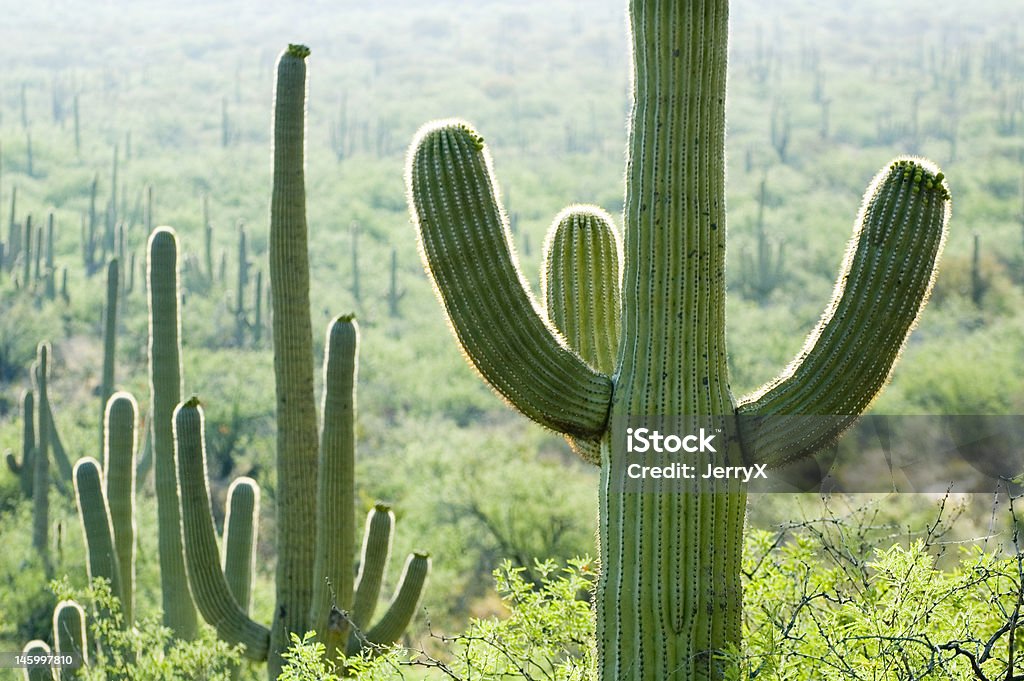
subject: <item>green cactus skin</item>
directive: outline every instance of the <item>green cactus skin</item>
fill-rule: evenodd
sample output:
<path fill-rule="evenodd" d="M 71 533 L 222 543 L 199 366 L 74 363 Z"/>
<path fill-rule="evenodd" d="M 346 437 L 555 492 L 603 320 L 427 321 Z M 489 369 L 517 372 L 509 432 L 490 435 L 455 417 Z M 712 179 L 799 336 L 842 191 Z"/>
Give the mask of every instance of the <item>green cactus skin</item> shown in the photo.
<path fill-rule="evenodd" d="M 25 390 L 22 396 L 23 431 L 22 446 L 22 461 L 16 472 L 12 463 L 17 466 L 16 462 L 8 461 L 12 471 L 18 473 L 21 486 L 26 498 L 31 498 L 34 486 L 34 466 L 33 461 L 36 448 L 35 421 L 35 396 L 33 391 Z"/>
<path fill-rule="evenodd" d="M 763 303 L 767 301 L 773 290 L 779 286 L 786 277 L 784 250 L 784 244 L 780 241 L 774 255 L 765 228 L 764 212 L 766 201 L 766 179 L 762 178 L 759 185 L 757 223 L 757 241 L 755 254 L 751 255 L 741 250 L 741 271 L 743 288 L 756 300 Z"/>
<path fill-rule="evenodd" d="M 45 564 L 49 564 L 48 550 L 49 520 L 49 489 L 50 479 L 49 460 L 50 456 L 49 437 L 49 428 L 45 415 L 48 409 L 48 383 L 49 359 L 51 352 L 49 344 L 44 341 L 38 345 L 36 371 L 38 385 L 39 407 L 37 414 L 37 439 L 33 459 L 33 545 L 43 558 Z"/>
<path fill-rule="evenodd" d="M 356 628 L 364 631 L 368 629 L 378 602 L 385 568 L 391 552 L 394 515 L 389 505 L 378 503 L 369 512 L 366 519 L 361 555 L 359 563 L 360 569 L 357 579 L 350 617 Z"/>
<path fill-rule="evenodd" d="M 390 259 L 390 275 L 389 280 L 388 303 L 389 313 L 391 317 L 396 318 L 400 316 L 399 304 L 406 294 L 405 290 L 399 288 L 398 281 L 398 271 L 397 250 L 392 247 Z"/>
<path fill-rule="evenodd" d="M 48 300 L 54 300 L 56 296 L 56 288 L 54 260 L 54 215 L 51 211 L 48 216 L 46 235 L 45 262 L 45 295 Z"/>
<path fill-rule="evenodd" d="M 189 583 L 193 597 L 204 619 L 216 629 L 219 637 L 230 643 L 244 645 L 244 655 L 255 660 L 267 659 L 270 641 L 270 631 L 250 618 L 235 599 L 221 566 L 206 479 L 206 458 L 203 426 L 204 418 L 202 408 L 194 397 L 175 410 L 173 419 L 181 503 L 182 533 L 188 568 Z"/>
<path fill-rule="evenodd" d="M 52 668 L 48 666 L 37 666 L 35 667 L 23 668 L 22 671 L 24 681 L 54 681 Z M 50 655 L 52 652 L 50 646 L 44 641 L 38 639 L 27 642 L 21 651 L 25 655 Z"/>
<path fill-rule="evenodd" d="M 32 220 L 31 215 L 27 215 L 23 228 L 23 256 L 22 264 L 23 268 L 21 286 L 27 289 L 31 281 L 32 251 Z"/>
<path fill-rule="evenodd" d="M 203 616 L 227 642 L 244 644 L 248 657 L 267 660 L 269 679 L 278 678 L 289 634 L 318 629 L 335 651 L 345 648 L 347 627 L 344 613 L 353 599 L 352 574 L 354 489 L 353 478 L 357 327 L 351 315 L 338 318 L 329 329 L 325 361 L 322 440 L 318 442 L 312 370 L 312 349 L 302 152 L 304 127 L 305 63 L 308 49 L 292 45 L 279 59 L 275 111 L 274 185 L 271 209 L 270 272 L 278 423 L 277 602 L 270 631 L 251 620 L 236 596 L 249 588 L 232 585 L 231 571 L 252 563 L 242 557 L 230 559 L 235 530 L 229 527 L 222 570 L 217 551 L 206 476 L 201 409 L 195 398 L 179 406 L 174 417 L 183 538 L 192 593 Z M 392 516 L 386 507 L 371 514 L 368 523 L 384 530 L 371 532 L 363 555 L 364 577 L 353 598 L 371 615 L 390 548 Z M 386 637 L 407 624 L 415 610 L 430 564 L 424 555 L 413 556 L 378 634 Z M 251 549 L 252 538 L 241 533 L 237 541 Z M 237 482 L 232 497 L 245 488 Z M 255 509 L 241 514 L 255 516 Z"/>
<path fill-rule="evenodd" d="M 422 552 L 415 552 L 408 557 L 399 580 L 399 587 L 383 616 L 366 634 L 367 640 L 374 645 L 389 645 L 398 640 L 407 628 L 417 609 L 425 582 L 430 570 L 430 556 Z"/>
<path fill-rule="evenodd" d="M 933 266 L 942 250 L 949 213 L 949 197 L 940 172 L 925 160 L 900 158 L 879 173 L 869 187 L 833 294 L 833 299 L 797 357 L 781 375 L 738 403 L 746 457 L 776 467 L 811 454 L 830 443 L 862 413 L 888 380 L 900 352 L 932 288 L 936 271 Z M 774 419 L 764 425 L 755 416 L 797 415 L 795 419 Z M 804 415 L 837 415 L 845 418 L 805 419 Z"/>
<path fill-rule="evenodd" d="M 548 319 L 563 336 L 567 345 L 595 370 L 607 375 L 613 373 L 619 339 L 620 275 L 621 270 L 620 239 L 611 217 L 604 211 L 594 206 L 571 206 L 557 216 L 548 231 L 543 249 L 542 297 L 545 302 Z M 598 441 L 568 438 L 574 450 L 586 461 L 600 465 L 600 446 Z"/>
<path fill-rule="evenodd" d="M 334 659 L 337 650 L 343 649 L 349 632 L 347 627 L 331 619 L 332 606 L 351 603 L 354 573 L 352 559 L 355 549 L 354 486 L 356 391 L 358 368 L 358 326 L 353 317 L 339 317 L 328 327 L 325 345 L 322 404 L 323 425 L 321 433 L 318 472 L 316 550 L 314 566 L 313 597 L 311 602 L 310 621 L 327 649 L 328 659 Z"/>
<path fill-rule="evenodd" d="M 76 462 L 74 469 L 74 482 L 76 498 L 86 544 L 88 574 L 90 581 L 98 577 L 104 578 L 110 581 L 112 594 L 123 601 L 123 590 L 121 584 L 117 552 L 115 548 L 113 531 L 110 522 L 110 512 L 104 490 L 103 475 L 98 461 L 91 457 L 84 457 Z"/>
<path fill-rule="evenodd" d="M 261 342 L 263 330 L 263 274 L 261 270 L 256 271 L 256 279 L 253 304 L 254 310 L 253 335 L 253 343 L 258 346 Z"/>
<path fill-rule="evenodd" d="M 107 269 L 107 281 L 106 302 L 103 313 L 104 321 L 102 378 L 100 387 L 101 407 L 100 420 L 101 428 L 100 435 L 101 447 L 105 439 L 105 416 L 110 398 L 114 391 L 116 342 L 118 309 L 119 277 L 119 260 L 115 258 L 109 261 Z"/>
<path fill-rule="evenodd" d="M 244 225 L 239 225 L 238 260 L 238 272 L 235 315 L 236 327 L 236 344 L 241 345 L 243 341 L 246 322 L 245 293 L 248 285 L 250 264 L 248 259 L 247 238 Z"/>
<path fill-rule="evenodd" d="M 125 391 L 112 394 L 105 411 L 105 439 L 103 469 L 105 474 L 105 493 L 110 515 L 109 521 L 113 534 L 118 561 L 120 575 L 122 611 L 126 622 L 132 622 L 134 611 L 134 579 L 136 526 L 134 500 L 135 488 L 136 423 L 138 407 L 133 396 Z"/>
<path fill-rule="evenodd" d="M 529 292 L 514 259 L 507 221 L 499 206 L 483 139 L 464 123 L 448 121 L 424 128 L 414 142 L 407 180 L 419 228 L 420 246 L 456 335 L 482 376 L 502 397 L 527 416 L 550 429 L 587 439 L 599 438 L 605 429 L 612 392 L 611 378 L 592 369 L 560 340 L 558 334 L 538 311 L 540 307 Z M 485 279 L 467 264 L 487 261 L 500 276 Z M 472 193 L 482 198 L 479 202 L 463 200 Z M 481 300 L 501 302 L 480 304 Z"/>
<path fill-rule="evenodd" d="M 8 272 L 12 271 L 16 259 L 19 253 L 21 234 L 16 219 L 17 193 L 17 186 L 13 186 L 12 190 L 9 215 L 8 228 L 9 237 L 7 242 L 6 265 L 6 269 Z"/>
<path fill-rule="evenodd" d="M 717 653 L 740 644 L 741 618 L 740 554 L 746 499 L 745 484 L 730 479 L 711 493 L 666 494 L 660 480 L 645 481 L 642 491 L 615 492 L 614 476 L 629 459 L 619 444 L 633 419 L 669 415 L 729 418 L 738 413 L 753 420 L 740 439 L 709 458 L 715 464 L 751 462 L 780 465 L 836 438 L 882 387 L 928 292 L 949 216 L 949 195 L 941 174 L 918 159 L 897 159 L 869 187 L 833 300 L 801 354 L 780 377 L 738 404 L 729 390 L 725 343 L 725 102 L 728 1 L 697 3 L 631 0 L 629 13 L 633 45 L 634 85 L 624 217 L 621 329 L 614 371 L 609 374 L 588 368 L 540 319 L 514 259 L 482 138 L 465 123 L 451 120 L 426 126 L 418 135 L 409 161 L 407 182 L 422 253 L 459 342 L 472 363 L 500 394 L 530 418 L 562 433 L 601 441 L 599 539 L 602 570 L 595 593 L 599 679 L 629 680 L 708 679 L 726 676 Z M 833 414 L 848 418 L 757 421 L 757 416 Z"/>
<path fill-rule="evenodd" d="M 258 532 L 260 496 L 259 488 L 255 481 L 247 477 L 241 477 L 234 480 L 229 487 L 227 499 L 227 511 L 224 523 L 223 550 L 223 571 L 230 591 L 243 612 L 248 613 L 250 607 L 253 575 L 255 570 L 256 540 Z"/>
<path fill-rule="evenodd" d="M 148 277 L 149 281 L 149 337 L 152 443 L 158 510 L 158 530 L 164 622 L 180 638 L 191 641 L 197 633 L 197 618 L 190 594 L 185 571 L 174 457 L 173 414 L 180 399 L 182 387 L 180 349 L 179 287 L 177 265 L 177 241 L 174 231 L 169 228 L 157 228 L 149 239 Z"/>
<path fill-rule="evenodd" d="M 53 617 L 53 632 L 54 650 L 57 655 L 78 654 L 83 665 L 89 664 L 86 628 L 86 617 L 83 608 L 73 600 L 62 600 L 55 607 Z M 74 679 L 79 677 L 77 669 L 69 666 L 60 668 L 59 679 Z"/>
<path fill-rule="evenodd" d="M 43 227 L 37 226 L 35 233 L 35 242 L 33 266 L 34 275 L 32 280 L 37 284 L 42 278 L 42 257 L 44 245 L 43 236 Z"/>
<path fill-rule="evenodd" d="M 290 46 L 278 60 L 274 121 L 273 182 L 269 247 L 270 277 L 273 305 L 273 339 L 276 394 L 278 497 L 277 509 L 278 557 L 276 580 L 277 590 L 271 641 L 273 669 L 288 646 L 291 632 L 304 635 L 312 596 L 315 528 L 308 520 L 316 514 L 317 425 L 315 409 L 312 330 L 310 311 L 308 253 L 304 176 L 304 139 L 306 88 L 306 47 Z"/>

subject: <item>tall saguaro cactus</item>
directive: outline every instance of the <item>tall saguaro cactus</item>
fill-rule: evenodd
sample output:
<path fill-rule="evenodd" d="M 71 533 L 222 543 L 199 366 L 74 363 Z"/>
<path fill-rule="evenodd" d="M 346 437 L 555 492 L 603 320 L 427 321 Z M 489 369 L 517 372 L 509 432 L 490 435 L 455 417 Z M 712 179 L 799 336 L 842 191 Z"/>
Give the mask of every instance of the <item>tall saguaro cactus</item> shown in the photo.
<path fill-rule="evenodd" d="M 158 531 L 164 623 L 180 638 L 191 639 L 197 632 L 197 620 L 185 573 L 176 477 L 172 420 L 174 410 L 181 397 L 182 384 L 181 367 L 179 296 L 176 235 L 170 228 L 159 228 L 150 236 L 148 269 L 150 314 L 149 327 L 152 445 L 158 508 Z"/>
<path fill-rule="evenodd" d="M 740 556 L 747 484 L 735 479 L 677 494 L 661 480 L 645 479 L 635 488 L 622 486 L 627 428 L 650 418 L 708 419 L 717 424 L 742 415 L 740 434 L 707 460 L 715 464 L 761 463 L 771 468 L 810 454 L 839 435 L 882 388 L 929 292 L 951 209 L 943 176 L 927 161 L 903 158 L 886 166 L 869 186 L 830 305 L 797 358 L 783 373 L 752 396 L 736 401 L 729 388 L 725 339 L 725 105 L 728 0 L 699 3 L 664 0 L 631 0 L 629 11 L 633 45 L 633 98 L 626 173 L 622 281 L 617 354 L 612 371 L 585 362 L 540 312 L 519 271 L 483 139 L 464 121 L 446 121 L 425 126 L 414 142 L 407 173 L 410 201 L 426 263 L 458 341 L 481 375 L 516 409 L 548 428 L 597 445 L 600 460 L 599 525 L 601 572 L 595 595 L 599 676 L 604 680 L 720 679 L 726 672 L 721 652 L 739 643 L 741 624 Z M 574 275 L 594 279 L 581 262 Z M 793 416 L 837 416 L 841 418 L 771 419 Z"/>
<path fill-rule="evenodd" d="M 390 550 L 393 515 L 385 506 L 373 510 L 367 522 L 378 529 L 365 535 L 363 569 L 353 588 L 354 514 L 355 395 L 358 331 L 352 316 L 336 318 L 328 330 L 324 368 L 323 420 L 319 435 L 314 387 L 303 154 L 307 47 L 292 45 L 280 56 L 275 103 L 273 190 L 269 239 L 275 379 L 277 399 L 277 540 L 276 603 L 270 628 L 251 620 L 247 613 L 248 587 L 242 572 L 251 562 L 242 547 L 251 547 L 254 528 L 227 531 L 223 561 L 217 546 L 207 484 L 202 410 L 196 398 L 179 405 L 173 419 L 182 522 L 181 529 L 191 590 L 200 613 L 229 643 L 242 644 L 248 658 L 267 661 L 269 678 L 277 679 L 291 635 L 316 630 L 332 658 L 336 653 L 357 652 L 366 645 L 390 644 L 402 634 L 415 612 L 430 565 L 428 555 L 416 553 L 408 558 L 395 595 L 386 613 L 372 627 L 368 626 Z M 236 483 L 232 487 L 232 519 L 236 496 L 241 508 L 253 508 L 240 493 L 256 494 Z M 364 618 L 346 615 L 352 601 Z"/>

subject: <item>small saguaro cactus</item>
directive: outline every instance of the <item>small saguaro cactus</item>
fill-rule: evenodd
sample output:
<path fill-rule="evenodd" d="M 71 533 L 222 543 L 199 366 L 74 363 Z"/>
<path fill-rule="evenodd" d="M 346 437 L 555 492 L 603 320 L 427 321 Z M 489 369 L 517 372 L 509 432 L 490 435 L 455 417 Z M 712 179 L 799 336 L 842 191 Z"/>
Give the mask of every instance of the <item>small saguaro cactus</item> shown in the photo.
<path fill-rule="evenodd" d="M 388 611 L 371 627 L 390 550 L 394 518 L 388 506 L 379 503 L 367 517 L 359 578 L 353 579 L 354 529 L 354 430 L 357 329 L 352 318 L 339 318 L 329 329 L 324 372 L 323 419 L 316 476 L 316 516 L 306 529 L 307 553 L 313 552 L 313 561 L 304 568 L 312 574 L 314 587 L 304 626 L 317 631 L 331 660 L 340 653 L 357 654 L 362 648 L 393 643 L 407 627 L 416 610 L 429 567 L 429 557 L 419 552 L 409 556 Z M 223 551 L 218 551 L 208 491 L 203 412 L 198 400 L 193 398 L 179 406 L 175 414 L 175 436 L 182 515 L 182 530 L 191 590 L 199 611 L 217 630 L 219 636 L 232 644 L 243 644 L 248 658 L 273 661 L 271 631 L 248 617 L 258 487 L 246 477 L 235 480 L 230 488 Z"/>
<path fill-rule="evenodd" d="M 269 679 L 276 679 L 282 669 L 282 654 L 290 644 L 290 635 L 316 631 L 332 656 L 347 649 L 393 642 L 407 626 L 415 612 L 430 565 L 427 554 L 411 554 L 389 609 L 377 624 L 364 630 L 378 595 L 382 567 L 390 547 L 391 514 L 382 508 L 371 512 L 371 522 L 385 515 L 387 530 L 369 534 L 363 556 L 373 556 L 353 594 L 355 402 L 357 330 L 353 317 L 338 317 L 328 331 L 320 438 L 314 389 L 312 328 L 309 293 L 308 244 L 304 180 L 304 144 L 307 47 L 292 44 L 279 58 L 275 96 L 273 174 L 269 246 L 277 425 L 277 550 L 275 615 L 269 628 L 250 619 L 237 593 L 245 589 L 222 571 L 210 507 L 206 470 L 202 411 L 197 398 L 178 405 L 173 418 L 183 539 L 190 589 L 201 614 L 228 643 L 243 644 L 246 657 L 267 661 Z M 353 631 L 344 612 L 354 597 L 368 615 Z M 224 542 L 230 546 L 233 529 Z"/>
<path fill-rule="evenodd" d="M 784 280 L 785 273 L 784 245 L 780 240 L 774 248 L 766 232 L 764 213 L 767 200 L 766 178 L 762 177 L 759 186 L 758 199 L 756 247 L 753 255 L 741 248 L 741 284 L 743 291 L 756 300 L 765 304 L 771 294 Z"/>
<path fill-rule="evenodd" d="M 930 290 L 950 213 L 949 193 L 942 174 L 927 160 L 904 158 L 886 165 L 869 185 L 831 302 L 799 355 L 783 373 L 750 396 L 735 400 L 728 382 L 725 335 L 725 97 L 728 20 L 728 0 L 701 3 L 631 0 L 629 6 L 634 72 L 623 223 L 623 270 L 614 367 L 599 369 L 552 327 L 560 322 L 543 317 L 519 270 L 483 138 L 464 121 L 444 121 L 426 125 L 415 138 L 406 170 L 410 204 L 424 259 L 458 342 L 483 378 L 516 409 L 546 427 L 587 443 L 600 462 L 599 521 L 600 576 L 595 591 L 598 677 L 607 681 L 717 679 L 730 675 L 724 652 L 739 647 L 742 616 L 740 565 L 747 483 L 733 477 L 711 487 L 678 492 L 656 478 L 625 486 L 627 428 L 664 419 L 722 427 L 740 416 L 739 426 L 707 460 L 714 465 L 764 464 L 769 470 L 814 453 L 842 433 L 883 387 Z M 578 249 L 575 273 L 579 292 L 596 285 L 593 268 Z M 580 317 L 601 324 L 597 306 L 608 302 L 581 296 L 570 306 L 594 306 Z M 838 416 L 838 418 L 778 419 L 774 416 Z"/>

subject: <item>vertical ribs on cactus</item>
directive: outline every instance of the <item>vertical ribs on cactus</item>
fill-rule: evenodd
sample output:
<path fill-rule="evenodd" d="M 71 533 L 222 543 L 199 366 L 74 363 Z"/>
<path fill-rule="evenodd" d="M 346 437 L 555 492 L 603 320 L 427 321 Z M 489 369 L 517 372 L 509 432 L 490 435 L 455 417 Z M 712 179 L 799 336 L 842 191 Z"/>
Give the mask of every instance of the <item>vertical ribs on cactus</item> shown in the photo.
<path fill-rule="evenodd" d="M 413 141 L 406 170 L 410 207 L 426 265 L 451 326 L 469 361 L 507 402 L 538 423 L 576 439 L 597 443 L 589 455 L 600 460 L 599 541 L 602 570 L 595 593 L 599 678 L 622 680 L 720 678 L 727 674 L 720 653 L 740 644 L 741 616 L 740 557 L 747 485 L 734 479 L 712 493 L 665 494 L 660 480 L 645 480 L 637 490 L 615 491 L 611 481 L 626 459 L 625 430 L 634 420 L 662 416 L 744 417 L 738 438 L 719 454 L 725 463 L 754 462 L 773 467 L 810 455 L 839 436 L 882 389 L 930 291 L 950 214 L 950 196 L 942 173 L 924 159 L 900 158 L 883 168 L 868 187 L 831 301 L 799 354 L 781 374 L 752 395 L 736 401 L 728 383 L 725 335 L 725 98 L 728 0 L 695 3 L 631 0 L 629 12 L 633 49 L 633 93 L 623 219 L 621 304 L 611 317 L 597 308 L 607 297 L 576 298 L 580 319 L 606 328 L 585 330 L 590 335 L 614 334 L 616 353 L 611 368 L 589 358 L 551 301 L 547 318 L 541 314 L 513 254 L 508 224 L 498 198 L 491 160 L 480 135 L 464 121 L 452 120 L 426 124 Z M 583 290 L 601 285 L 592 263 L 581 256 L 561 275 Z M 838 416 L 824 419 L 773 419 L 768 416 Z"/>
<path fill-rule="evenodd" d="M 61 600 L 55 608 L 53 615 L 53 632 L 54 652 L 58 655 L 75 655 L 80 664 L 89 665 L 89 654 L 87 642 L 86 616 L 83 608 L 73 600 Z M 77 673 L 70 668 L 65 676 L 63 669 L 61 678 L 77 678 Z"/>
<path fill-rule="evenodd" d="M 388 506 L 378 504 L 368 515 L 359 577 L 353 580 L 354 528 L 354 433 L 357 330 L 353 319 L 340 317 L 329 330 L 323 401 L 324 420 L 317 473 L 317 509 L 314 523 L 307 523 L 310 545 L 316 547 L 313 562 L 305 566 L 313 575 L 314 590 L 306 616 L 306 628 L 317 630 L 331 658 L 341 653 L 358 654 L 362 649 L 389 644 L 397 640 L 414 616 L 429 568 L 429 557 L 422 553 L 410 554 L 389 608 L 377 623 L 370 627 L 390 550 L 394 518 Z M 174 423 L 183 534 L 190 585 L 199 611 L 225 641 L 245 646 L 245 655 L 256 660 L 273 660 L 269 629 L 248 616 L 249 587 L 258 512 L 258 489 L 252 480 L 243 477 L 231 483 L 223 551 L 218 550 L 208 490 L 203 412 L 198 400 L 193 398 L 177 407 Z"/>
<path fill-rule="evenodd" d="M 181 537 L 180 511 L 178 502 L 172 419 L 182 391 L 179 300 L 180 294 L 177 263 L 177 239 L 172 229 L 164 227 L 155 230 L 149 238 L 148 278 L 149 282 L 149 338 L 152 446 L 158 516 L 158 537 L 164 624 L 173 630 L 177 637 L 188 640 L 195 637 L 197 626 L 195 608 L 188 588 Z"/>
<path fill-rule="evenodd" d="M 76 462 L 74 469 L 75 494 L 84 535 L 87 558 L 87 571 L 90 581 L 98 577 L 109 581 L 112 595 L 119 600 L 123 624 L 130 627 L 134 615 L 135 511 L 134 502 L 137 404 L 133 396 L 124 392 L 117 392 L 108 400 L 104 417 L 105 438 L 102 463 L 91 457 L 85 457 Z"/>
<path fill-rule="evenodd" d="M 221 560 L 211 512 L 206 472 L 202 409 L 195 398 L 179 405 L 174 415 L 177 475 L 186 563 L 191 592 L 202 615 L 228 643 L 243 644 L 245 656 L 267 662 L 270 679 L 277 678 L 291 635 L 316 630 L 332 656 L 373 644 L 390 644 L 399 637 L 415 613 L 430 561 L 424 553 L 410 556 L 397 593 L 383 618 L 373 627 L 352 629 L 345 613 L 353 599 L 377 598 L 381 572 L 389 550 L 392 515 L 385 508 L 371 512 L 371 520 L 383 515 L 389 531 L 372 535 L 363 554 L 380 558 L 380 571 L 374 568 L 353 588 L 354 520 L 354 436 L 357 330 L 353 317 L 339 317 L 328 329 L 324 367 L 323 421 L 319 439 L 314 384 L 303 157 L 304 144 L 307 47 L 292 45 L 279 57 L 275 98 L 273 186 L 269 240 L 275 382 L 277 398 L 277 554 L 275 615 L 269 627 L 256 623 L 247 614 L 248 586 L 242 573 L 251 563 L 240 545 L 250 546 L 255 532 L 255 510 L 230 511 L 231 518 L 249 518 L 250 526 L 229 527 Z M 254 484 L 235 482 L 231 502 L 240 494 L 251 496 L 254 509 L 257 491 Z M 244 496 L 237 501 L 246 509 Z"/>

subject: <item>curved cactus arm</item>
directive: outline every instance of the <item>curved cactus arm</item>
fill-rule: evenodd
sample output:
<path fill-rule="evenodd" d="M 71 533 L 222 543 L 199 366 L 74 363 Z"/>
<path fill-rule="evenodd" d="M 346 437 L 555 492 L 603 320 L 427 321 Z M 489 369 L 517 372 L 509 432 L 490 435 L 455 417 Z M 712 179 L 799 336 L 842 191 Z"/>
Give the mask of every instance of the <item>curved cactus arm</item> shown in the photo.
<path fill-rule="evenodd" d="M 105 491 L 110 513 L 110 522 L 117 554 L 122 588 L 121 603 L 125 621 L 129 623 L 133 621 L 134 593 L 135 539 L 136 530 L 134 501 L 135 495 L 135 456 L 136 442 L 135 429 L 138 406 L 133 396 L 125 392 L 116 392 L 110 397 L 105 411 L 104 426 L 105 437 L 104 456 Z"/>
<path fill-rule="evenodd" d="M 178 638 L 191 641 L 197 633 L 197 617 L 188 588 L 181 542 L 181 527 L 174 458 L 173 427 L 173 411 L 180 400 L 182 391 L 178 270 L 177 265 L 177 240 L 174 230 L 162 226 L 151 234 L 148 246 L 150 387 L 151 431 L 158 518 L 158 539 L 164 624 L 173 630 Z"/>
<path fill-rule="evenodd" d="M 467 124 L 458 120 L 424 125 L 413 142 L 406 180 L 413 220 L 417 225 L 421 252 L 452 327 L 466 355 L 483 377 L 502 397 L 528 417 L 555 431 L 596 440 L 605 430 L 613 385 L 609 376 L 596 371 L 569 349 L 544 317 L 526 285 L 514 255 L 508 225 L 495 190 L 490 158 L 479 135 Z"/>
<path fill-rule="evenodd" d="M 352 602 L 353 572 L 352 558 L 355 551 L 354 481 L 356 392 L 358 345 L 358 326 L 352 316 L 343 316 L 333 321 L 327 332 L 322 408 L 323 420 L 319 458 L 316 551 L 314 566 L 314 589 L 310 615 L 311 625 L 325 645 L 328 659 L 333 659 L 337 650 L 344 648 L 349 631 L 343 618 L 331 617 L 335 608 L 346 610 Z"/>
<path fill-rule="evenodd" d="M 397 641 L 404 633 L 416 612 L 426 579 L 429 574 L 431 564 L 429 554 L 416 551 L 407 558 L 396 592 L 384 615 L 366 634 L 366 640 L 373 645 L 389 645 Z"/>
<path fill-rule="evenodd" d="M 737 409 L 744 453 L 748 459 L 775 467 L 813 453 L 834 440 L 862 413 L 886 383 L 896 360 L 930 292 L 945 237 L 951 206 L 948 188 L 940 171 L 932 164 L 921 159 L 899 158 L 880 172 L 868 188 L 830 305 L 797 357 L 781 375 L 741 402 Z"/>
<path fill-rule="evenodd" d="M 542 290 L 549 320 L 563 336 L 568 346 L 597 371 L 610 376 L 614 371 L 620 332 L 620 303 L 621 241 L 610 216 L 598 207 L 578 205 L 568 207 L 557 216 L 549 229 L 544 244 Z M 574 450 L 585 460 L 595 464 L 600 464 L 600 449 L 598 441 L 575 438 L 568 438 Z"/>
<path fill-rule="evenodd" d="M 174 414 L 175 451 L 180 489 L 182 532 L 189 586 L 195 603 L 204 619 L 215 628 L 220 638 L 232 644 L 243 644 L 246 657 L 257 660 L 266 660 L 269 652 L 270 634 L 268 629 L 249 618 L 234 598 L 221 567 L 206 478 L 206 459 L 203 429 L 203 411 L 195 397 L 179 405 Z"/>
<path fill-rule="evenodd" d="M 22 668 L 22 672 L 24 681 L 55 681 L 56 677 L 53 668 L 47 665 Z M 50 655 L 52 651 L 49 645 L 43 640 L 36 639 L 26 643 L 22 650 L 22 654 L 31 656 L 46 655 Z"/>
<path fill-rule="evenodd" d="M 251 599 L 252 581 L 255 568 L 255 544 L 258 531 L 260 495 L 259 487 L 253 479 L 246 477 L 238 477 L 229 485 L 227 501 L 227 511 L 224 523 L 223 548 L 223 570 L 229 589 L 243 612 L 249 613 Z"/>
<path fill-rule="evenodd" d="M 350 618 L 357 629 L 366 630 L 374 614 L 379 596 L 385 568 L 391 549 L 394 515 L 387 504 L 377 503 L 367 516 L 365 527 L 359 573 L 356 584 Z"/>
<path fill-rule="evenodd" d="M 102 577 L 110 582 L 112 595 L 124 602 L 117 554 L 110 522 L 110 513 L 104 492 L 103 477 L 99 462 L 91 457 L 84 457 L 76 462 L 74 469 L 74 484 L 80 519 L 82 524 L 87 553 L 87 568 L 90 581 L 98 577 Z"/>
<path fill-rule="evenodd" d="M 86 620 L 83 608 L 73 600 L 63 600 L 56 605 L 53 616 L 53 640 L 56 654 L 78 654 L 82 664 L 88 665 L 89 661 L 86 630 Z M 77 673 L 69 667 L 66 672 L 62 673 L 62 678 L 77 678 Z"/>

